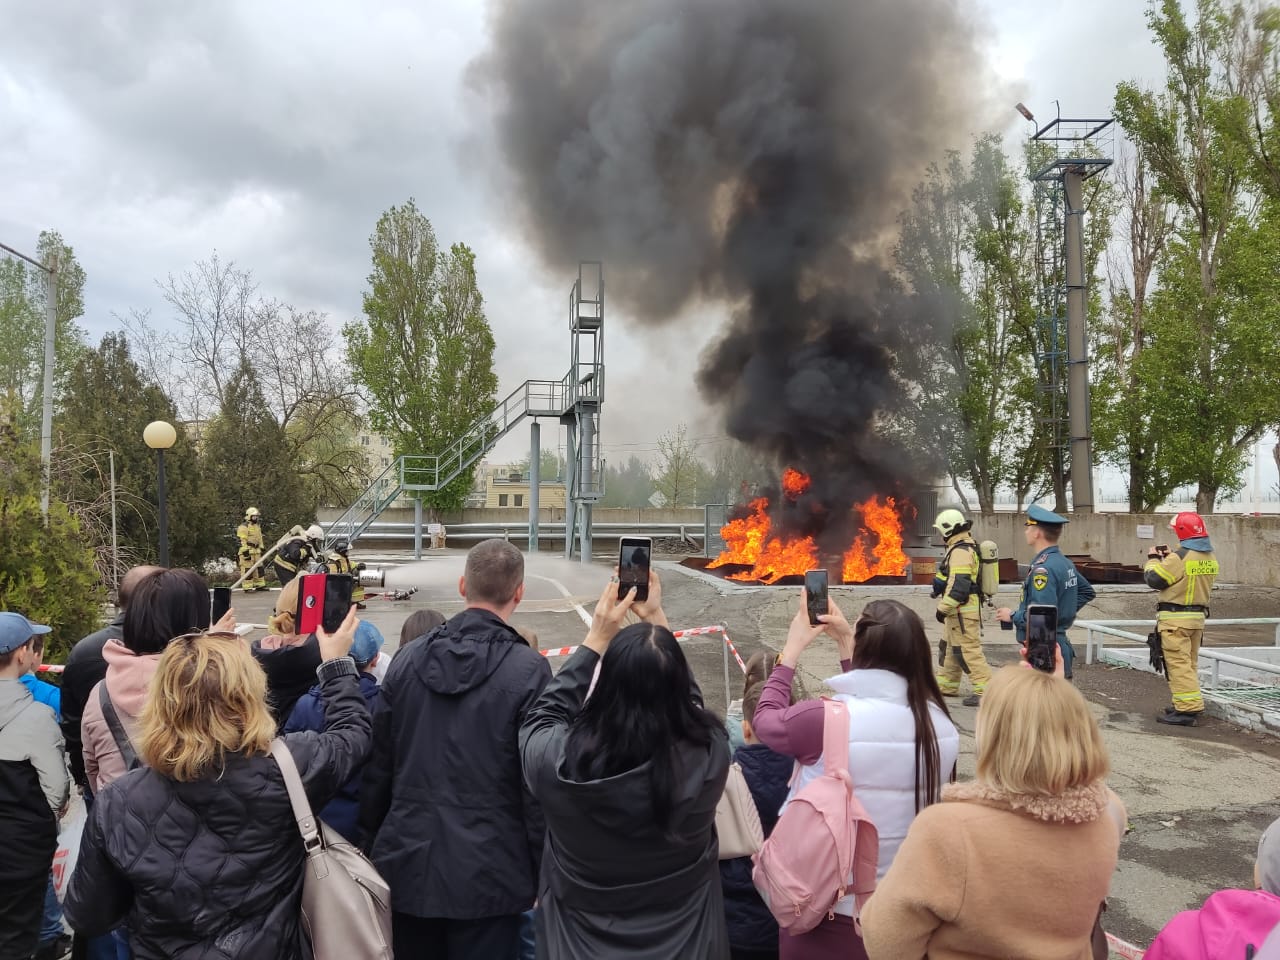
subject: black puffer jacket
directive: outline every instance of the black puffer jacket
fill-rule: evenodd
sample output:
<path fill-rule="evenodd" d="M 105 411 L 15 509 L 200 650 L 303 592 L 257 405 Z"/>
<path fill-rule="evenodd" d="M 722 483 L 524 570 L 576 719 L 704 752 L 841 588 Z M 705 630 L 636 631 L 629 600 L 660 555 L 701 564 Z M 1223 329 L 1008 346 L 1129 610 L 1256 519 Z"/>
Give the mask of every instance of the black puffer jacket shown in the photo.
<path fill-rule="evenodd" d="M 303 860 L 302 844 L 280 771 L 271 756 L 247 757 L 231 754 L 221 775 L 183 784 L 148 769 L 136 770 L 113 782 L 96 797 L 63 910 L 74 930 L 87 935 L 104 934 L 127 918 L 134 955 L 141 960 L 232 958 L 239 960 L 294 960 L 305 955 L 298 928 Z M 326 731 L 292 734 L 285 739 L 294 757 L 314 811 L 328 802 L 364 759 L 370 744 L 370 719 L 349 659 L 325 665 L 322 686 L 326 707 Z M 351 672 L 336 675 L 340 662 Z"/>
<path fill-rule="evenodd" d="M 366 842 L 372 842 L 372 859 L 391 887 L 393 910 L 418 917 L 474 919 L 519 913 L 532 907 L 545 830 L 541 812 L 522 782 L 517 738 L 522 721 L 552 676 L 548 663 L 496 614 L 472 607 L 461 612 L 432 634 L 402 649 L 391 662 L 374 715 L 374 749 L 364 777 L 360 827 Z"/>

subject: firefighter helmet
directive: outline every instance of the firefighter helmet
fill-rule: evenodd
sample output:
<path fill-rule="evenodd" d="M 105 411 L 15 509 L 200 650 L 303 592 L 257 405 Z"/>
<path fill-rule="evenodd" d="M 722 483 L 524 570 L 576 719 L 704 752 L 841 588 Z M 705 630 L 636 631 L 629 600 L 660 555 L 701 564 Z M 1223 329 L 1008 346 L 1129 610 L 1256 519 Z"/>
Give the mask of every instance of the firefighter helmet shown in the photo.
<path fill-rule="evenodd" d="M 332 549 L 337 553 L 341 555 L 346 556 L 349 550 L 349 540 L 345 537 L 339 537 L 332 543 Z"/>
<path fill-rule="evenodd" d="M 323 542 L 325 538 L 325 534 L 322 528 L 317 524 L 313 524 L 305 530 L 305 537 L 309 540 L 317 542 Z"/>
<path fill-rule="evenodd" d="M 258 508 L 252 506 L 246 509 L 245 516 L 246 521 L 256 520 L 260 519 L 261 514 Z"/>
<path fill-rule="evenodd" d="M 944 510 L 938 514 L 933 526 L 947 539 L 957 533 L 970 529 L 972 525 L 959 510 L 953 508 Z"/>
<path fill-rule="evenodd" d="M 1196 512 L 1181 512 L 1176 515 L 1170 523 L 1171 527 L 1180 541 L 1208 536 L 1207 531 L 1203 518 Z"/>

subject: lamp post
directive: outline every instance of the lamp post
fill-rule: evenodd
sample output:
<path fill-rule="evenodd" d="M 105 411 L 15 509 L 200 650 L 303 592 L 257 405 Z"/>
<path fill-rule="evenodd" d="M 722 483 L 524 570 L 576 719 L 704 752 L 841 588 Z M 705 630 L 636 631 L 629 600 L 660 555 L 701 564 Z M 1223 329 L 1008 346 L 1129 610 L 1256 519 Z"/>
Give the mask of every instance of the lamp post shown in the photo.
<path fill-rule="evenodd" d="M 169 552 L 164 457 L 164 451 L 172 447 L 178 438 L 173 425 L 165 421 L 155 421 L 147 425 L 143 432 L 143 439 L 148 447 L 155 450 L 157 455 L 158 486 L 159 538 L 159 564 L 163 567 L 169 567 Z"/>

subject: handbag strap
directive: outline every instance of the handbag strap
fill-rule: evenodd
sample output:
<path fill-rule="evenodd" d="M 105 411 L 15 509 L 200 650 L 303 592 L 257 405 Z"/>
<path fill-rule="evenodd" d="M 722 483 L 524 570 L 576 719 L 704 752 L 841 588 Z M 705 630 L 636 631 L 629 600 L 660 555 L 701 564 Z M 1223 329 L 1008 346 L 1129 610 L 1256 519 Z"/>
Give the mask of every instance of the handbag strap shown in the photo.
<path fill-rule="evenodd" d="M 129 736 L 125 730 L 112 702 L 104 679 L 99 685 L 99 700 L 103 715 L 116 745 L 124 762 L 126 770 L 132 771 L 140 766 L 140 762 Z"/>
<path fill-rule="evenodd" d="M 276 737 L 271 741 L 270 752 L 279 767 L 287 790 L 294 815 L 307 852 L 311 853 L 323 846 L 319 827 L 307 797 L 294 759 L 283 738 Z"/>

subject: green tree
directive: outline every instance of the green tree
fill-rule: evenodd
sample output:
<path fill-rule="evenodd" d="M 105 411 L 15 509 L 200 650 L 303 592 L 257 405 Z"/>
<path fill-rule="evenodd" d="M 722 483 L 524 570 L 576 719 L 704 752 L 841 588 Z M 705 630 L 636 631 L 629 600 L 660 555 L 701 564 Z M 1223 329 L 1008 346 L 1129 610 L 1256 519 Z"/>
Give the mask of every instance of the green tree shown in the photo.
<path fill-rule="evenodd" d="M 308 499 L 307 488 L 295 466 L 284 430 L 267 409 L 261 386 L 251 366 L 242 362 L 227 382 L 223 406 L 205 432 L 202 455 L 205 471 L 212 481 L 217 504 L 204 521 L 220 534 L 224 555 L 233 557 L 236 546 L 234 533 L 246 507 L 255 505 L 262 512 L 264 529 L 268 545 L 297 523 L 305 526 L 313 522 L 318 504 L 315 499 Z"/>
<path fill-rule="evenodd" d="M 1137 366 L 1151 404 L 1148 413 L 1160 423 L 1172 478 L 1197 483 L 1197 510 L 1211 513 L 1221 493 L 1237 484 L 1244 451 L 1274 417 L 1259 425 L 1260 411 L 1274 407 L 1271 375 L 1263 371 L 1275 339 L 1270 310 L 1262 297 L 1270 292 L 1270 269 L 1257 270 L 1251 245 L 1269 246 L 1273 226 L 1259 221 L 1246 204 L 1253 157 L 1240 136 L 1252 107 L 1238 81 L 1231 11 L 1221 0 L 1195 0 L 1193 23 L 1178 0 L 1161 0 L 1150 7 L 1147 20 L 1168 68 L 1163 96 L 1126 82 L 1117 86 L 1116 115 L 1149 164 L 1161 192 L 1176 205 L 1178 234 L 1161 263 L 1159 284 L 1152 301 L 1149 345 Z M 1250 267 L 1231 262 L 1241 256 Z M 1223 290 L 1229 274 L 1232 289 Z"/>
<path fill-rule="evenodd" d="M 174 423 L 179 439 L 165 455 L 171 564 L 198 568 L 218 553 L 217 533 L 208 523 L 212 491 L 199 465 L 196 450 L 163 388 L 145 378 L 122 334 L 107 334 L 96 350 L 86 350 L 69 374 L 64 399 L 55 422 L 54 476 L 57 492 L 77 514 L 99 557 L 110 557 L 110 486 L 108 456 L 113 453 L 115 462 L 118 536 L 121 567 L 157 558 L 157 471 L 155 454 L 141 440 L 145 426 L 156 419 Z"/>
<path fill-rule="evenodd" d="M 654 473 L 654 485 L 669 507 L 684 507 L 696 505 L 700 500 L 704 502 L 710 484 L 706 467 L 698 457 L 695 443 L 689 438 L 686 425 L 681 423 L 673 430 L 660 436 L 657 443 L 657 460 Z"/>
<path fill-rule="evenodd" d="M 37 447 L 21 438 L 9 413 L 0 424 L 0 609 L 18 611 L 36 622 L 49 624 L 54 630 L 47 644 L 46 660 L 63 663 L 72 643 L 98 627 L 103 593 L 92 550 L 81 535 L 80 527 L 60 498 L 51 498 L 47 522 L 41 512 L 41 472 Z"/>
<path fill-rule="evenodd" d="M 373 428 L 392 441 L 397 455 L 440 455 L 484 421 L 494 406 L 498 380 L 493 369 L 494 337 L 485 316 L 476 276 L 474 253 L 464 244 L 455 244 L 447 251 L 441 250 L 430 223 L 411 198 L 404 206 L 390 208 L 380 219 L 371 238 L 372 266 L 364 299 L 364 320 L 346 325 L 347 357 L 355 380 L 366 396 Z M 424 503 L 435 513 L 459 508 L 472 488 L 474 468 L 469 467 L 441 490 L 422 496 Z"/>
<path fill-rule="evenodd" d="M 1158 265 L 1167 248 L 1174 227 L 1170 202 L 1158 192 L 1141 148 L 1116 166 L 1120 197 L 1119 240 L 1126 253 L 1111 283 L 1109 310 L 1099 325 L 1092 391 L 1095 447 L 1100 459 L 1127 468 L 1129 511 L 1148 514 L 1159 506 L 1179 483 L 1165 450 L 1165 433 L 1152 414 L 1162 403 L 1168 388 L 1159 363 L 1143 357 L 1152 338 L 1147 319 Z"/>
<path fill-rule="evenodd" d="M 605 464 L 605 493 L 600 503 L 601 507 L 628 508 L 646 508 L 652 505 L 650 500 L 656 489 L 650 466 L 634 454 L 621 466 Z"/>
<path fill-rule="evenodd" d="M 42 404 L 47 292 L 46 274 L 23 261 L 5 256 L 0 259 L 0 379 L 17 402 L 18 427 L 25 436 L 38 436 Z M 75 322 L 83 313 L 83 293 L 85 274 L 72 249 L 57 232 L 42 231 L 37 241 L 36 260 L 56 267 L 57 305 L 56 311 L 54 389 L 55 400 L 64 393 L 66 378 L 84 348 L 83 332 Z"/>
<path fill-rule="evenodd" d="M 566 459 L 555 450 L 544 447 L 539 450 L 540 481 L 544 483 L 559 479 L 563 480 L 566 476 Z M 530 473 L 531 458 L 527 455 L 511 465 L 512 471 L 527 477 Z"/>

